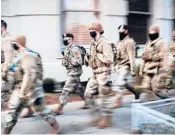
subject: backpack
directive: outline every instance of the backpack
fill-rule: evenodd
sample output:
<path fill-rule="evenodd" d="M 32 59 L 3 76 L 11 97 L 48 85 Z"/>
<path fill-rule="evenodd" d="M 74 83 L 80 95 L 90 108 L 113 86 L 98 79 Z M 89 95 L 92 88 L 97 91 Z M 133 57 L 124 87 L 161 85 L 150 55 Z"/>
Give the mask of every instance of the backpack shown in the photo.
<path fill-rule="evenodd" d="M 77 45 L 76 45 L 79 49 L 81 54 L 82 60 L 82 65 L 85 65 L 85 57 L 86 53 L 87 53 L 85 48 L 83 46 Z"/>
<path fill-rule="evenodd" d="M 41 79 L 42 81 L 43 77 L 43 69 L 42 58 L 40 54 L 39 53 L 32 50 L 28 49 L 28 53 L 29 52 L 33 53 L 37 55 L 37 71 L 38 69 L 37 74 L 37 78 Z"/>

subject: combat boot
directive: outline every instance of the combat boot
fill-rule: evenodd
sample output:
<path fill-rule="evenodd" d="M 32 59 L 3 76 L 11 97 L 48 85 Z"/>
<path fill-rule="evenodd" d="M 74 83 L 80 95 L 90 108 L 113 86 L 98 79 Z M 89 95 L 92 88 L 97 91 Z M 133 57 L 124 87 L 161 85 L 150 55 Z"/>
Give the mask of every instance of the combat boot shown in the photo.
<path fill-rule="evenodd" d="M 51 109 L 53 113 L 55 113 L 57 115 L 62 115 L 63 113 L 63 109 L 64 105 L 63 104 L 59 104 L 55 106 L 53 106 L 55 107 Z"/>
<path fill-rule="evenodd" d="M 51 134 L 60 134 L 61 133 L 61 129 L 59 124 L 55 119 L 54 121 L 51 125 L 53 129 L 52 128 Z"/>
<path fill-rule="evenodd" d="M 100 120 L 101 119 L 101 115 L 100 112 L 95 112 L 97 113 L 93 114 L 92 115 L 89 121 L 88 120 L 88 125 L 91 126 L 96 126 Z"/>
<path fill-rule="evenodd" d="M 81 109 L 89 109 L 89 108 L 88 104 L 84 101 L 84 105 L 79 108 Z"/>
<path fill-rule="evenodd" d="M 100 128 L 104 128 L 108 127 L 112 125 L 112 115 L 106 115 L 101 117 L 103 118 L 99 121 L 98 126 Z"/>

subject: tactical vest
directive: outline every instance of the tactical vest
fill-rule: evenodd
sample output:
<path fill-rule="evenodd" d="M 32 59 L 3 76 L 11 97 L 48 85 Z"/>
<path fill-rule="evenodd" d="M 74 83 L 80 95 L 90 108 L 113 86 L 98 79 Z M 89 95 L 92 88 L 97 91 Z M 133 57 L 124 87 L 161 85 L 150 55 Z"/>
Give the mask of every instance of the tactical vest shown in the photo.
<path fill-rule="evenodd" d="M 66 62 L 66 68 L 69 69 L 80 67 L 82 66 L 80 65 L 76 66 L 71 63 L 71 58 L 75 56 L 73 56 L 73 51 L 71 50 L 75 47 L 79 47 L 77 45 L 73 45 L 69 48 L 64 50 L 64 54 Z"/>
<path fill-rule="evenodd" d="M 21 60 L 21 56 L 19 53 L 13 60 L 11 66 L 10 64 L 9 70 L 15 72 L 15 82 L 17 83 L 21 82 L 23 77 L 21 76 L 23 76 L 23 72 L 22 69 L 20 69 L 19 65 Z M 30 52 L 36 54 L 37 58 L 37 72 L 36 79 L 42 80 L 43 78 L 43 68 L 41 58 L 39 54 L 39 53 L 33 51 L 28 49 L 27 52 Z"/>

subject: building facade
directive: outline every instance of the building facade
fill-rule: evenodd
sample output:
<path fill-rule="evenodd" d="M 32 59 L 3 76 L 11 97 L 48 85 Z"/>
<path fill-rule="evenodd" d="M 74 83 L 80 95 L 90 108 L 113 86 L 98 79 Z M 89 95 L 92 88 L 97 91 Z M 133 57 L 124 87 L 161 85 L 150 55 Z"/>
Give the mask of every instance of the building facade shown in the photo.
<path fill-rule="evenodd" d="M 28 47 L 40 53 L 42 57 L 44 65 L 45 77 L 49 77 L 54 78 L 58 81 L 63 81 L 66 79 L 65 70 L 61 65 L 61 60 L 57 59 L 62 57 L 60 52 L 64 47 L 62 43 L 61 34 L 64 32 L 72 32 L 75 36 L 75 43 L 78 44 L 83 45 L 88 48 L 91 41 L 88 31 L 88 26 L 91 22 L 95 20 L 99 20 L 103 24 L 104 28 L 104 34 L 110 42 L 116 42 L 118 39 L 118 34 L 117 29 L 120 24 L 129 24 L 130 36 L 134 38 L 138 45 L 142 45 L 146 42 L 147 38 L 147 30 L 150 24 L 154 23 L 159 25 L 161 30 L 161 36 L 166 38 L 167 42 L 171 40 L 171 33 L 174 28 L 175 30 L 175 0 L 1 0 L 1 16 L 8 24 L 8 31 L 13 35 L 19 33 L 25 34 L 27 37 L 27 43 Z M 82 81 L 87 80 L 91 72 L 90 68 L 84 67 L 84 73 L 82 76 Z"/>

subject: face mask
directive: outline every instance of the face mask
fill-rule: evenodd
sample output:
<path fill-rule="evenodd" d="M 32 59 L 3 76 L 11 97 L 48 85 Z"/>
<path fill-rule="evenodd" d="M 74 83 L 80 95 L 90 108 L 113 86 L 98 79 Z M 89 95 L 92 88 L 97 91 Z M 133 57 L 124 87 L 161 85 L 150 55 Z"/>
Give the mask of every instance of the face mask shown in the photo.
<path fill-rule="evenodd" d="M 96 37 L 97 33 L 95 31 L 91 31 L 90 34 L 91 37 L 94 38 Z"/>
<path fill-rule="evenodd" d="M 124 33 L 119 33 L 119 39 L 122 40 L 128 35 Z"/>
<path fill-rule="evenodd" d="M 66 47 L 68 44 L 68 40 L 63 40 L 63 43 Z"/>
<path fill-rule="evenodd" d="M 13 49 L 17 51 L 18 49 L 19 51 L 19 48 L 17 44 L 12 44 Z"/>
<path fill-rule="evenodd" d="M 151 41 L 152 41 L 158 38 L 159 37 L 159 33 L 155 33 L 153 34 L 149 34 L 149 37 Z"/>

